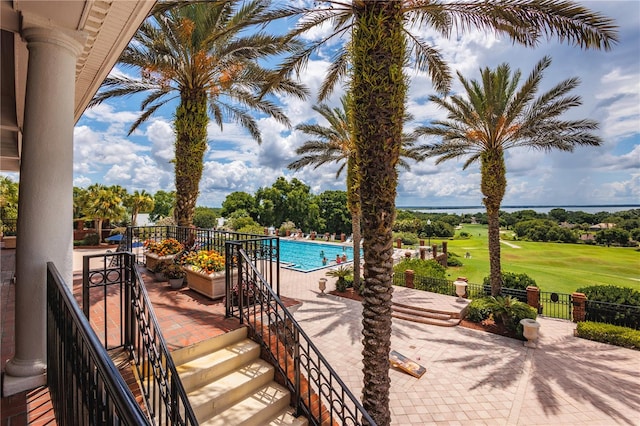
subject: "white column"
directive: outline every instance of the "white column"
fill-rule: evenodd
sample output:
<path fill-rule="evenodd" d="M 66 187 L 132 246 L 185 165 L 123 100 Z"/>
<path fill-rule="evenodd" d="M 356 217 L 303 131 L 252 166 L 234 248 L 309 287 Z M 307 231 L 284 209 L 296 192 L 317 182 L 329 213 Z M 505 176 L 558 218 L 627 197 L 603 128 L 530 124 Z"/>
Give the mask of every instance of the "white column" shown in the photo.
<path fill-rule="evenodd" d="M 73 138 L 76 59 L 83 46 L 74 35 L 60 30 L 45 28 L 26 28 L 22 33 L 29 51 L 21 164 L 19 186 L 19 216 L 17 227 L 15 312 L 15 356 L 7 363 L 2 395 L 9 395 L 44 384 L 46 377 L 46 262 L 54 262 L 62 276 L 71 287 L 73 272 L 73 211 Z"/>

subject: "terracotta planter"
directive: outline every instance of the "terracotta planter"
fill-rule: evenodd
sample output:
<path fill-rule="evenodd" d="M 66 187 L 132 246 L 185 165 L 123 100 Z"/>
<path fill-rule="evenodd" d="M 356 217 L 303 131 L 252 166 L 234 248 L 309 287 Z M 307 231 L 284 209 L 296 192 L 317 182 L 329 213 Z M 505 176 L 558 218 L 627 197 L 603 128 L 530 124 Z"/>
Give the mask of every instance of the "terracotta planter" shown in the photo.
<path fill-rule="evenodd" d="M 17 239 L 16 236 L 4 236 L 3 238 L 4 244 L 4 248 L 11 249 L 15 249 L 16 247 L 16 243 Z"/>
<path fill-rule="evenodd" d="M 184 268 L 186 274 L 187 286 L 191 289 L 212 299 L 218 299 L 225 296 L 225 272 L 223 271 L 208 274 L 195 271 L 188 266 Z"/>
<path fill-rule="evenodd" d="M 146 266 L 149 271 L 153 271 L 160 262 L 167 264 L 173 262 L 174 257 L 176 256 L 175 254 L 163 256 L 159 256 L 155 253 L 145 253 L 146 261 Z"/>

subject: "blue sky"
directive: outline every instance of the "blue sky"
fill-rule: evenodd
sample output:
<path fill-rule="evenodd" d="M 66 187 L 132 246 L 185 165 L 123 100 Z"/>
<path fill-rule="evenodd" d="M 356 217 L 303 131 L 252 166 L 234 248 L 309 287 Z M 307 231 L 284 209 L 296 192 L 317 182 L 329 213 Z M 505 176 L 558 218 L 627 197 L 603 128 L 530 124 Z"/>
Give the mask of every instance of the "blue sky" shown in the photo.
<path fill-rule="evenodd" d="M 545 73 L 542 91 L 569 77 L 579 77 L 582 83 L 573 93 L 582 96 L 583 105 L 570 111 L 563 117 L 571 119 L 586 118 L 597 120 L 601 126 L 597 132 L 604 142 L 601 147 L 579 148 L 572 153 L 547 153 L 523 149 L 508 151 L 506 157 L 508 186 L 503 205 L 549 205 L 640 204 L 640 2 L 634 1 L 583 1 L 589 7 L 615 19 L 619 29 L 620 42 L 610 52 L 583 50 L 553 41 L 542 41 L 536 49 L 525 49 L 490 34 L 472 33 L 446 40 L 427 29 L 420 31 L 430 42 L 438 46 L 453 70 L 461 72 L 467 78 L 478 78 L 480 68 L 508 62 L 512 69 L 520 69 L 525 77 L 544 55 L 552 56 L 552 63 Z M 173 154 L 172 109 L 162 110 L 130 137 L 126 132 L 139 114 L 139 98 L 128 98 L 108 102 L 86 111 L 74 129 L 74 185 L 82 187 L 98 182 L 109 185 L 118 184 L 130 191 L 145 189 L 150 192 L 174 189 L 172 158 Z M 308 184 L 316 195 L 325 190 L 345 189 L 344 177 L 336 181 L 334 166 L 291 172 L 286 169 L 287 164 L 295 160 L 295 150 L 306 139 L 304 134 L 286 128 L 271 119 L 262 117 L 259 121 L 264 143 L 260 146 L 243 130 L 233 123 L 226 123 L 222 132 L 214 125 L 208 126 L 209 148 L 205 155 L 205 166 L 198 205 L 216 207 L 233 191 L 244 191 L 253 194 L 258 187 L 271 186 L 278 176 L 295 177 Z M 462 172 L 462 162 L 448 161 L 437 166 L 431 161 L 411 165 L 411 171 L 400 170 L 397 206 L 481 206 L 479 166 L 474 165 Z M 283 97 L 278 99 L 294 125 L 318 119 L 312 107 L 335 45 L 313 58 L 300 78 L 310 88 L 314 98 L 304 101 Z M 415 118 L 415 124 L 442 117 L 444 113 L 426 100 L 434 91 L 426 74 L 406 70 L 411 79 L 408 108 Z M 336 106 L 342 91 L 338 89 L 328 103 Z M 309 38 L 321 35 L 320 29 Z"/>

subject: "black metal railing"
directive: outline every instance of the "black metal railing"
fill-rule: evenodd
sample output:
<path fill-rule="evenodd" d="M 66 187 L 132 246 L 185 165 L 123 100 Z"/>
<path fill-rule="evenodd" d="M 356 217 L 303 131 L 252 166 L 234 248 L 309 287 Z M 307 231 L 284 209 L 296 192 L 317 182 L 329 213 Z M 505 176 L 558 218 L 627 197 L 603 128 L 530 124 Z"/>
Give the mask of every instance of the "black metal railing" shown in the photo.
<path fill-rule="evenodd" d="M 121 346 L 127 349 L 136 372 L 149 415 L 155 425 L 194 425 L 198 424 L 159 326 L 141 277 L 136 267 L 135 255 L 127 252 L 118 252 L 84 257 L 83 286 L 83 307 L 89 321 L 93 311 L 99 312 L 102 323 L 94 321 L 94 326 L 102 330 L 104 345 L 112 348 Z M 99 268 L 89 267 L 92 261 L 97 258 L 103 266 Z M 114 304 L 120 305 L 116 316 L 109 316 Z"/>
<path fill-rule="evenodd" d="M 541 312 L 544 316 L 548 317 L 571 320 L 571 294 L 544 292 L 540 291 L 539 302 L 542 306 Z M 414 275 L 414 287 L 415 289 L 454 296 L 456 295 L 454 281 L 440 278 L 418 275 Z M 472 299 L 491 295 L 491 286 L 474 283 L 468 283 L 467 288 L 467 298 Z M 524 303 L 528 302 L 527 294 L 526 290 L 501 287 L 501 296 L 511 296 Z M 393 279 L 393 285 L 406 286 L 405 277 L 404 273 L 395 273 Z"/>
<path fill-rule="evenodd" d="M 626 305 L 617 304 L 601 301 L 587 300 L 585 308 L 585 319 L 588 321 L 600 322 L 632 328 L 637 330 L 640 329 L 640 306 Z"/>
<path fill-rule="evenodd" d="M 195 234 L 195 243 L 199 249 L 214 250 L 223 253 L 225 249 L 225 241 L 236 241 L 251 240 L 259 238 L 277 238 L 264 235 L 250 234 L 210 229 L 175 226 L 146 226 L 142 227 L 128 227 L 125 235 L 125 239 L 127 246 L 127 251 L 131 251 L 138 244 L 143 243 L 147 240 L 158 241 L 169 238 L 173 238 L 185 244 L 191 234 Z"/>
<path fill-rule="evenodd" d="M 81 311 L 67 286 L 53 263 L 49 262 L 47 266 L 47 381 L 57 425 L 150 425 L 141 408 L 89 323 Z"/>
<path fill-rule="evenodd" d="M 572 319 L 572 298 L 570 294 L 540 291 L 539 295 L 540 313 L 547 317 L 570 320 Z"/>
<path fill-rule="evenodd" d="M 248 325 L 253 339 L 260 343 L 272 363 L 292 394 L 291 402 L 298 415 L 304 415 L 312 425 L 327 425 L 331 424 L 354 425 L 368 424 L 375 425 L 374 421 L 315 346 L 253 263 L 251 256 L 243 249 L 241 243 L 227 242 L 227 253 L 232 253 L 236 257 L 238 269 L 237 280 L 232 287 L 233 292 L 228 300 L 230 304 L 237 303 L 232 311 L 238 315 L 241 322 Z"/>

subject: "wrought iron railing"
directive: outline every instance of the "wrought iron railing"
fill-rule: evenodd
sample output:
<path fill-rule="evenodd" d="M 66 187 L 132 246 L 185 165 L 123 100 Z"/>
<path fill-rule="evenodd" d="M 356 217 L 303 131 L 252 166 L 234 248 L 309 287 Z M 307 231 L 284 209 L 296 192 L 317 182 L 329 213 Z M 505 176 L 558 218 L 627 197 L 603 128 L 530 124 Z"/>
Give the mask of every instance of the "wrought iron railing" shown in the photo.
<path fill-rule="evenodd" d="M 83 305 L 85 314 L 89 320 L 93 311 L 99 312 L 105 325 L 93 323 L 98 327 L 104 327 L 103 336 L 104 346 L 112 348 L 121 346 L 128 350 L 139 381 L 149 414 L 155 425 L 198 425 L 197 421 L 189 402 L 166 343 L 162 335 L 148 295 L 136 266 L 135 255 L 125 252 L 84 256 L 83 287 Z M 115 317 L 109 315 L 110 311 L 109 306 L 113 308 L 115 296 L 119 299 L 119 310 Z M 98 268 L 90 267 L 91 261 L 97 258 L 103 266 Z M 120 334 L 113 334 L 114 329 Z M 96 298 L 96 292 L 100 293 Z M 114 257 L 118 260 L 112 261 Z"/>
<path fill-rule="evenodd" d="M 86 318 L 81 311 L 67 286 L 53 263 L 49 262 L 47 266 L 47 381 L 57 425 L 150 425 L 141 408 Z"/>
<path fill-rule="evenodd" d="M 375 425 L 374 421 L 315 346 L 253 263 L 251 256 L 243 249 L 241 243 L 227 242 L 227 255 L 235 256 L 238 267 L 237 282 L 231 287 L 237 290 L 227 299 L 230 304 L 235 299 L 238 306 L 232 306 L 231 312 L 239 316 L 241 322 L 248 325 L 253 338 L 262 345 L 265 353 L 276 368 L 284 383 L 292 394 L 292 404 L 299 415 L 304 415 L 312 425 L 359 425 L 364 424 Z"/>
<path fill-rule="evenodd" d="M 585 309 L 586 319 L 588 321 L 600 322 L 627 327 L 635 329 L 640 329 L 640 306 L 624 305 L 592 300 L 587 300 Z"/>
<path fill-rule="evenodd" d="M 547 317 L 570 320 L 572 319 L 572 298 L 570 294 L 553 292 L 548 292 L 540 291 L 539 295 L 540 313 Z"/>

